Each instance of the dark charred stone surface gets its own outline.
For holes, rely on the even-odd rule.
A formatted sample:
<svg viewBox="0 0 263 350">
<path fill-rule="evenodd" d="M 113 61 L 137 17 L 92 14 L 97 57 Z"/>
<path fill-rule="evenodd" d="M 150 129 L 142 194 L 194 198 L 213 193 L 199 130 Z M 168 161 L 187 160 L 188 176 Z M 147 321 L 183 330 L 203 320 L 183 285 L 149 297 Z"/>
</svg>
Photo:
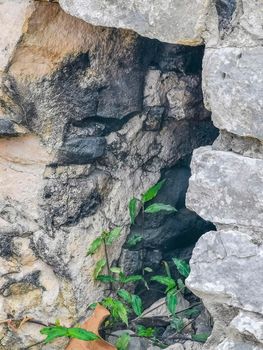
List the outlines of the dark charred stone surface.
<svg viewBox="0 0 263 350">
<path fill-rule="evenodd" d="M 85 164 L 93 162 L 98 158 L 102 157 L 104 155 L 106 148 L 106 142 L 105 138 L 101 137 L 89 137 L 85 138 L 74 138 L 67 141 L 63 145 L 59 150 L 58 159 L 58 164 Z"/>
<path fill-rule="evenodd" d="M 202 69 L 202 59 L 204 52 L 204 46 L 199 46 L 194 49 L 188 46 L 168 44 L 164 43 L 159 43 L 158 50 L 152 65 L 159 67 L 159 69 L 165 72 L 169 71 L 173 71 L 186 74 L 191 74 L 200 73 Z"/>
<path fill-rule="evenodd" d="M 236 8 L 236 0 L 216 0 L 215 4 L 219 19 L 219 29 L 221 33 L 222 36 L 224 34 L 222 33 L 227 33 L 231 27 L 231 23 L 232 17 Z"/>
<path fill-rule="evenodd" d="M 17 136 L 18 134 L 18 133 L 15 129 L 14 125 L 12 121 L 7 119 L 1 119 L 0 117 L 0 137 L 9 136 Z"/>
</svg>

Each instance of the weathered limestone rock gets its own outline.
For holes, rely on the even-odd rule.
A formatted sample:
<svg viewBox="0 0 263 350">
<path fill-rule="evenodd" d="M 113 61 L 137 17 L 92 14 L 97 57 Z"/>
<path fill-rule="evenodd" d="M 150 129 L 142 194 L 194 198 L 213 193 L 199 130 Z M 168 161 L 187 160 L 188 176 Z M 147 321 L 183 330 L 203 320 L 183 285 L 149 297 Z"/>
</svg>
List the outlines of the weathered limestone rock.
<svg viewBox="0 0 263 350">
<path fill-rule="evenodd" d="M 87 1 L 79 0 L 59 0 L 60 4 L 64 10 L 72 15 L 80 18 L 95 25 L 132 29 L 142 35 L 168 42 L 189 45 L 198 45 L 202 42 L 201 33 L 204 24 L 204 20 L 206 12 L 207 2 L 203 0 L 185 1 L 160 0 L 153 2 L 149 0 L 133 0 L 129 2 L 124 2 L 121 0 L 116 0 L 109 2 L 105 0 L 91 0 Z"/>
<path fill-rule="evenodd" d="M 204 56 L 203 83 L 205 102 L 208 109 L 212 111 L 212 119 L 216 127 L 223 129 L 240 136 L 247 136 L 257 138 L 263 141 L 263 62 L 263 48 L 259 47 L 241 48 L 229 48 L 207 49 Z"/>
<path fill-rule="evenodd" d="M 202 344 L 190 341 L 187 341 L 183 344 L 178 343 L 170 346 L 165 349 L 169 350 L 199 350 L 203 349 L 203 348 Z"/>
<path fill-rule="evenodd" d="M 253 337 L 263 344 L 263 318 L 257 313 L 250 313 L 242 311 L 238 314 L 238 316 L 234 318 L 230 325 L 232 328 L 244 336 L 248 336 Z"/>
<path fill-rule="evenodd" d="M 261 23 L 262 23 L 263 17 L 261 9 L 262 5 L 261 1 L 255 1 L 245 0 L 241 1 L 233 0 L 217 0 L 215 1 L 209 1 L 208 10 L 206 15 L 205 26 L 202 35 L 207 46 L 208 47 L 246 47 L 261 46 L 263 35 Z"/>
<path fill-rule="evenodd" d="M 231 151 L 237 154 L 244 155 L 242 156 L 253 158 L 263 159 L 263 142 L 257 139 L 250 137 L 241 137 L 227 132 L 221 129 L 219 136 L 215 141 L 211 147 L 216 150 L 227 151 Z"/>
<path fill-rule="evenodd" d="M 26 21 L 30 16 L 34 8 L 34 6 L 31 0 L 2 0 L 0 4 L 0 20 L 1 26 L 0 49 L 0 74 L 8 64 L 12 56 L 17 44 L 21 37 L 26 26 Z"/>
<path fill-rule="evenodd" d="M 189 183 L 189 189 L 187 195 L 187 206 L 198 213 L 200 216 L 217 224 L 237 226 L 244 226 L 256 229 L 262 228 L 263 214 L 262 188 L 263 180 L 263 160 L 246 157 L 230 152 L 225 152 L 213 150 L 208 146 L 194 151 L 194 155 L 191 166 L 193 174 Z"/>
<path fill-rule="evenodd" d="M 27 133 L 27 130 L 24 128 L 18 125 L 10 120 L 6 118 L 0 118 L 0 137 L 6 136 L 7 137 L 16 136 Z"/>
<path fill-rule="evenodd" d="M 216 350 L 262 350 L 262 347 L 257 346 L 252 344 L 247 344 L 247 343 L 231 341 L 226 340 L 222 343 L 217 347 L 216 346 Z"/>
<path fill-rule="evenodd" d="M 240 349 L 251 349 L 259 349 L 262 342 L 262 331 L 263 309 L 261 294 L 255 284 L 255 277 L 258 286 L 262 285 L 262 274 L 259 273 L 263 267 L 263 251 L 262 247 L 256 239 L 251 237 L 250 232 L 242 232 L 234 230 L 223 230 L 216 232 L 210 232 L 201 237 L 194 250 L 191 262 L 191 273 L 187 280 L 187 284 L 196 294 L 202 298 L 213 317 L 215 322 L 212 336 L 208 339 L 207 349 L 214 348 L 219 341 L 225 337 L 229 338 L 215 349 Z"/>
<path fill-rule="evenodd" d="M 108 251 L 111 261 L 117 261 L 129 227 L 127 204 L 131 196 L 138 196 L 159 180 L 163 168 L 173 167 L 180 159 L 190 155 L 194 148 L 212 142 L 216 136 L 202 101 L 200 71 L 203 49 L 197 48 L 196 58 L 190 48 L 186 50 L 143 38 L 130 31 L 95 27 L 63 12 L 57 3 L 41 2 L 31 3 L 33 10 L 24 22 L 23 32 L 10 56 L 8 64 L 1 76 L 0 93 L 0 104 L 2 111 L 0 126 L 0 206 L 1 234 L 0 255 L 1 263 L 0 290 L 1 320 L 9 317 L 22 319 L 25 315 L 44 322 L 53 322 L 59 318 L 63 324 L 69 325 L 87 316 L 87 305 L 101 298 L 103 294 L 103 286 L 93 281 L 93 263 L 103 255 L 101 251 L 94 257 L 86 257 L 87 247 L 101 231 L 119 225 L 123 226 L 123 233 L 118 245 Z M 9 349 L 16 350 L 40 340 L 39 329 L 35 324 L 26 323 L 15 336 L 5 325 L 1 323 L 2 343 Z M 162 83 L 150 90 L 148 77 L 152 71 L 159 74 Z M 63 349 L 60 342 L 50 346 L 46 350 Z M 147 103 L 149 89 L 154 97 L 155 102 Z M 10 2 L 10 12 L 14 2 Z"/>
<path fill-rule="evenodd" d="M 248 234 L 233 230 L 231 231 L 212 231 L 201 237 L 194 250 L 191 265 L 192 273 L 187 280 L 187 284 L 200 296 L 206 295 L 206 306 L 210 303 L 221 303 L 248 311 L 263 314 L 263 306 L 261 302 L 261 296 L 254 284 L 255 275 L 260 286 L 262 275 L 257 272 L 261 270 L 263 264 L 262 251 L 262 246 L 258 246 L 257 242 L 252 239 Z"/>
<path fill-rule="evenodd" d="M 205 29 L 203 35 L 206 45 L 203 67 L 203 89 L 206 107 L 212 112 L 212 120 L 220 130 L 220 136 L 212 146 L 199 149 L 194 152 L 192 162 L 192 175 L 187 196 L 187 206 L 202 217 L 215 223 L 220 231 L 208 233 L 201 237 L 195 249 L 191 262 L 192 271 L 188 280 L 188 286 L 201 297 L 212 316 L 214 321 L 213 332 L 204 348 L 210 350 L 235 350 L 262 349 L 262 312 L 263 298 L 258 286 L 262 285 L 260 270 L 262 266 L 262 248 L 263 204 L 262 200 L 263 180 L 262 166 L 263 152 L 262 144 L 263 106 L 262 74 L 263 68 L 262 33 L 262 1 L 224 1 L 218 0 L 210 3 Z"/>
</svg>

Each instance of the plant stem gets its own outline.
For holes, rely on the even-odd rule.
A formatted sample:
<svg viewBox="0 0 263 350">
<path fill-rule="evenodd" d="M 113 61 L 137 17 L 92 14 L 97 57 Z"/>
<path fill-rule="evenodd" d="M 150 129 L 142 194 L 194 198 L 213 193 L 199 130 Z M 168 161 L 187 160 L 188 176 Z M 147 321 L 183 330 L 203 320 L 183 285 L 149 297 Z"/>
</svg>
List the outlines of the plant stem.
<svg viewBox="0 0 263 350">
<path fill-rule="evenodd" d="M 142 203 L 142 237 L 144 237 L 144 231 L 145 217 L 145 212 L 144 203 Z"/>
<path fill-rule="evenodd" d="M 104 251 L 105 255 L 107 270 L 107 274 L 110 275 L 111 275 L 110 268 L 108 253 L 107 248 L 106 241 L 104 237 L 103 239 Z M 113 287 L 112 282 L 109 282 L 109 288 L 111 292 L 113 291 Z"/>
</svg>

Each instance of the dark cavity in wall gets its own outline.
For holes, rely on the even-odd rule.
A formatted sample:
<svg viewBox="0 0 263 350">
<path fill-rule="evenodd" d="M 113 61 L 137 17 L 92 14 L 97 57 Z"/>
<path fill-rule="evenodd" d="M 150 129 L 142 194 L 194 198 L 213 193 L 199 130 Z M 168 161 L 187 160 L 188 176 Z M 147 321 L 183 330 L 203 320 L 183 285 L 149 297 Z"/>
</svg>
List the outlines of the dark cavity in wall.
<svg viewBox="0 0 263 350">
<path fill-rule="evenodd" d="M 220 33 L 227 32 L 231 29 L 231 23 L 236 7 L 236 0 L 216 0 L 216 3 L 215 3 L 218 16 L 219 20 L 219 29 Z"/>
<path fill-rule="evenodd" d="M 161 178 L 166 180 L 165 184 L 155 199 L 150 204 L 159 202 L 172 205 L 177 209 L 177 213 L 165 213 L 138 215 L 135 223 L 131 228 L 118 263 L 122 266 L 126 274 L 135 274 L 140 273 L 144 267 L 149 267 L 157 274 L 164 274 L 163 261 L 167 261 L 173 274 L 177 274 L 175 267 L 171 262 L 174 257 L 189 261 L 195 244 L 204 233 L 216 229 L 212 223 L 204 220 L 194 212 L 186 208 L 185 199 L 191 173 L 190 165 L 192 153 L 190 150 L 186 155 L 169 168 L 162 170 Z M 193 103 L 194 109 L 189 103 L 189 113 L 194 121 L 191 130 L 198 141 L 197 147 L 212 144 L 218 135 L 218 130 L 212 125 L 209 112 L 202 108 L 203 118 L 194 118 L 200 111 L 199 107 L 203 105 L 203 98 L 201 88 L 202 62 L 205 47 L 189 47 L 162 43 L 158 43 L 155 56 L 150 65 L 151 69 L 155 69 L 165 72 L 176 72 L 181 79 L 187 76 L 195 77 L 200 76 L 200 88 L 198 102 Z M 163 296 L 157 292 L 149 292 L 140 294 L 144 300 L 144 305 L 147 307 Z M 154 116 L 159 113 L 164 119 L 169 117 L 169 105 L 164 105 L 161 111 L 152 110 Z M 184 147 L 188 140 L 184 141 L 180 147 Z M 134 237 L 138 237 L 137 243 L 134 245 Z M 136 292 L 141 293 L 139 284 Z"/>
</svg>

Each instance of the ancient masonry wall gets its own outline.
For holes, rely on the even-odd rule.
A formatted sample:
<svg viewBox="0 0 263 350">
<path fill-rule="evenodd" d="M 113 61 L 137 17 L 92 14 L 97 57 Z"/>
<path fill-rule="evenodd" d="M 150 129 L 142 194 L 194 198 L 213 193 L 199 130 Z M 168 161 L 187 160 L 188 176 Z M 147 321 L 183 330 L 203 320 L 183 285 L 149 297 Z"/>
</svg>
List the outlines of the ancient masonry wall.
<svg viewBox="0 0 263 350">
<path fill-rule="evenodd" d="M 161 170 L 173 166 L 195 149 L 192 161 L 192 175 L 187 197 L 187 206 L 205 219 L 213 222 L 218 228 L 202 236 L 194 249 L 188 286 L 202 299 L 215 321 L 213 333 L 203 349 L 210 350 L 260 350 L 263 346 L 263 237 L 263 46 L 263 0 L 158 0 L 154 2 L 149 0 L 62 0 L 58 3 L 26 0 L 2 0 L 0 4 L 0 222 L 0 318 L 22 318 L 28 314 L 43 321 L 59 319 L 66 324 L 85 314 L 88 303 L 101 296 L 104 290 L 93 285 L 92 274 L 93 259 L 85 257 L 87 247 L 101 229 L 119 225 L 125 225 L 123 241 L 128 230 L 127 200 L 142 192 L 160 178 Z M 128 28 L 144 36 L 175 44 L 198 46 L 205 44 L 202 79 L 205 106 L 212 112 L 213 123 L 221 132 L 212 146 L 198 147 L 211 144 L 215 133 L 203 104 L 200 72 L 188 70 L 187 60 L 176 59 L 189 56 L 193 51 L 176 52 L 177 48 L 141 37 Z M 39 327 L 26 323 L 17 333 L 6 332 L 2 343 L 9 349 L 16 350 L 19 344 L 28 345 L 36 341 Z M 121 247 L 111 252 L 112 259 L 118 259 Z M 47 349 L 62 349 L 60 344 Z"/>
</svg>

